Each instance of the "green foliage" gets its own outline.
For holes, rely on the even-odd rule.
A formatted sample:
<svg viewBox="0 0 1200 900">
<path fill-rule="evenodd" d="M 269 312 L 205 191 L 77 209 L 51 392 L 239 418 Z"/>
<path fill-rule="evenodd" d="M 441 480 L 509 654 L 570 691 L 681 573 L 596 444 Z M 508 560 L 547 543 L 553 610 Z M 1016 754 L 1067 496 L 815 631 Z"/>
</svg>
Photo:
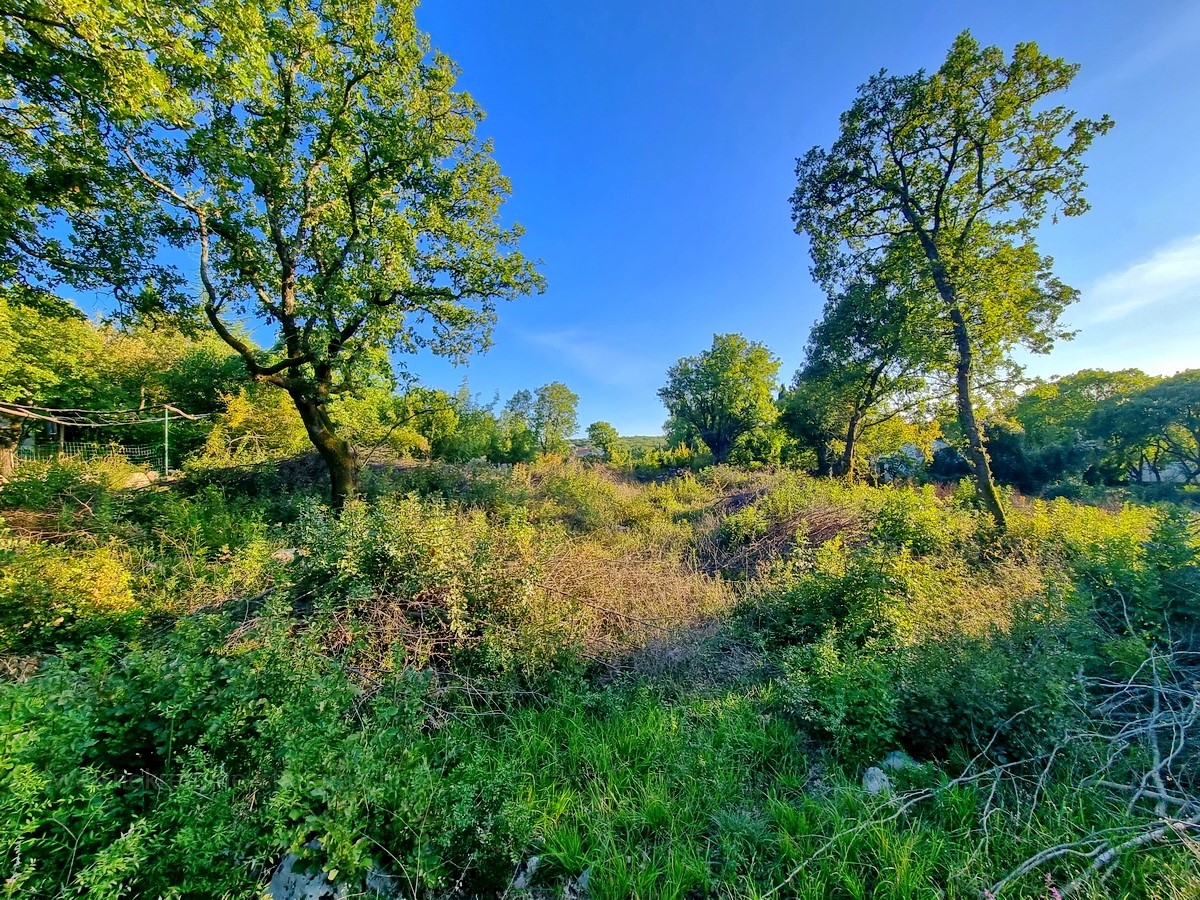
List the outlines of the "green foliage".
<svg viewBox="0 0 1200 900">
<path fill-rule="evenodd" d="M 181 279 L 156 259 L 159 246 L 149 222 L 153 201 L 143 186 L 117 172 L 100 136 L 119 124 L 150 119 L 162 126 L 178 124 L 191 108 L 188 91 L 208 62 L 200 36 L 217 20 L 236 32 L 241 19 L 238 4 L 177 4 L 169 9 L 116 0 L 95 0 L 69 5 L 21 0 L 5 11 L 0 23 L 7 61 L 0 77 L 0 91 L 6 99 L 0 131 L 0 181 L 4 185 L 5 214 L 0 233 L 0 280 L 52 289 L 64 281 L 79 290 L 111 289 L 123 303 L 151 296 L 176 295 Z"/>
<path fill-rule="evenodd" d="M 330 408 L 334 396 L 358 391 L 388 365 L 388 354 L 428 350 L 459 358 L 488 345 L 497 302 L 542 288 L 542 278 L 516 248 L 522 229 L 502 223 L 499 210 L 510 189 L 476 128 L 483 115 L 469 95 L 455 90 L 456 68 L 416 27 L 413 2 L 363 2 L 297 8 L 285 3 L 186 5 L 164 17 L 108 1 L 85 4 L 58 22 L 53 14 L 4 16 L 5 37 L 18 71 L 24 56 L 41 64 L 24 77 L 3 77 L 14 107 L 5 140 L 19 169 L 3 169 L 14 189 L 26 175 L 52 175 L 51 153 L 65 151 L 66 165 L 79 165 L 79 182 L 45 197 L 16 196 L 18 241 L 0 234 L 0 250 L 53 260 L 68 253 L 53 235 L 56 215 L 70 220 L 86 263 L 56 269 L 90 273 L 76 280 L 110 284 L 141 311 L 177 310 L 191 324 L 202 318 L 241 361 L 250 377 L 286 391 L 329 469 L 333 497 L 339 505 L 358 490 L 355 458 Z M 155 256 L 166 246 L 189 248 L 200 257 L 200 302 L 176 289 L 179 276 L 156 265 Z M 248 317 L 274 330 L 274 340 L 260 350 L 227 323 Z M 83 65 L 80 83 L 61 82 Z"/>
<path fill-rule="evenodd" d="M 52 398 L 68 384 L 86 375 L 90 354 L 100 343 L 99 331 L 90 325 L 74 305 L 48 295 L 8 288 L 0 290 L 0 401 L 15 401 L 24 403 Z"/>
<path fill-rule="evenodd" d="M 601 451 L 608 462 L 615 466 L 625 466 L 631 463 L 633 458 L 631 452 L 616 430 L 609 422 L 597 421 L 588 426 L 587 435 L 591 444 Z"/>
<path fill-rule="evenodd" d="M 782 422 L 792 428 L 792 436 L 812 446 L 818 458 L 820 474 L 854 475 L 860 440 L 896 419 L 903 412 L 916 413 L 928 392 L 927 379 L 950 368 L 945 347 L 932 323 L 937 317 L 928 295 L 918 284 L 904 283 L 902 270 L 898 279 L 885 268 L 870 283 L 852 285 L 847 291 L 828 300 L 823 316 L 810 333 L 804 365 L 797 371 L 789 395 L 780 399 L 785 411 Z M 840 458 L 833 460 L 835 440 L 840 442 Z"/>
<path fill-rule="evenodd" d="M 120 632 L 120 620 L 137 613 L 127 561 L 113 547 L 68 551 L 48 545 L 16 542 L 0 533 L 0 652 L 25 652 L 50 649 L 90 635 Z"/>
<path fill-rule="evenodd" d="M 1136 392 L 1111 396 L 1095 407 L 1088 421 L 1093 433 L 1110 444 L 1135 481 L 1144 480 L 1143 469 L 1148 467 L 1154 480 L 1158 482 L 1164 475 L 1191 484 L 1200 474 L 1200 370 L 1188 370 L 1147 386 Z"/>
<path fill-rule="evenodd" d="M 1086 369 L 1033 387 L 1018 399 L 1011 416 L 1018 422 L 1035 446 L 1042 446 L 1057 443 L 1088 431 L 1089 419 L 1096 407 L 1111 399 L 1128 396 L 1153 384 L 1156 379 L 1136 369 L 1109 371 L 1094 369 Z"/>
<path fill-rule="evenodd" d="M 21 508 L 40 511 L 68 511 L 74 508 L 87 507 L 95 514 L 101 512 L 111 503 L 113 492 L 123 486 L 136 469 L 119 455 L 90 461 L 83 461 L 68 457 L 24 463 L 19 469 L 0 484 L 0 508 Z"/>
<path fill-rule="evenodd" d="M 1079 67 L 1042 54 L 1034 43 L 1017 44 L 1009 58 L 997 47 L 981 47 L 968 32 L 961 33 L 938 71 L 897 77 L 882 71 L 862 85 L 852 106 L 841 118 L 841 134 L 829 149 L 815 147 L 799 160 L 792 202 L 796 230 L 809 236 L 814 276 L 833 295 L 878 273 L 897 274 L 921 296 L 936 294 L 941 303 L 923 323 L 926 335 L 943 337 L 942 350 L 934 342 L 917 354 L 926 375 L 945 360 L 954 360 L 958 417 L 981 498 L 1002 531 L 1006 515 L 993 486 L 972 396 L 973 381 L 1004 364 L 1018 343 L 1043 353 L 1063 334 L 1057 323 L 1061 312 L 1078 294 L 1055 278 L 1033 239 L 1034 230 L 1052 206 L 1068 216 L 1086 212 L 1082 156 L 1094 139 L 1112 127 L 1111 119 L 1085 120 L 1063 106 L 1042 110 L 1039 102 L 1068 87 Z"/>
<path fill-rule="evenodd" d="M 784 697 L 791 713 L 829 743 L 834 755 L 850 764 L 868 765 L 884 756 L 895 744 L 900 719 L 897 692 L 886 658 L 869 650 L 843 649 L 831 631 L 814 643 L 790 648 L 781 656 L 785 682 Z"/>
<path fill-rule="evenodd" d="M 552 382 L 538 388 L 533 401 L 531 418 L 532 432 L 536 435 L 539 448 L 543 453 L 563 454 L 569 450 L 568 440 L 578 429 L 576 410 L 579 397 L 561 382 Z"/>
<path fill-rule="evenodd" d="M 667 430 L 676 443 L 701 440 L 718 463 L 728 458 L 739 437 L 773 424 L 778 414 L 774 403 L 775 379 L 780 363 L 764 345 L 748 341 L 739 334 L 714 335 L 711 349 L 696 356 L 680 359 L 667 373 L 667 383 L 658 393 L 669 413 Z"/>
<path fill-rule="evenodd" d="M 502 893 L 520 859 L 542 857 L 533 889 L 555 893 L 586 872 L 593 897 L 764 894 L 790 877 L 797 896 L 970 896 L 1041 849 L 1109 828 L 1143 827 L 1147 819 L 1122 796 L 1078 788 L 1096 747 L 1035 760 L 1036 796 L 1018 778 L 947 785 L 978 752 L 1014 765 L 1088 729 L 1082 673 L 1131 676 L 1165 637 L 1195 627 L 1198 548 L 1191 514 L 1141 506 L 1113 511 L 1061 502 L 1016 505 L 1004 541 L 985 548 L 986 519 L 950 495 L 726 467 L 644 483 L 597 465 L 414 465 L 375 474 L 367 486 L 373 498 L 333 515 L 303 495 L 252 498 L 216 482 L 122 496 L 102 524 L 73 506 L 74 532 L 53 543 L 6 535 L 0 590 L 6 617 L 30 597 L 73 604 L 80 617 L 22 633 L 21 652 L 45 648 L 33 678 L 0 682 L 0 857 L 11 861 L 7 891 L 30 898 L 84 892 L 150 896 L 254 896 L 289 849 L 353 887 L 372 864 L 394 874 L 408 894 Z M 1134 896 L 1192 889 L 1197 879 L 1184 851 L 1165 844 L 1124 858 L 1100 891 Z M 713 546 L 733 554 L 753 544 L 774 562 L 738 583 L 743 603 L 727 627 L 721 581 L 698 573 Z M 891 805 L 860 790 L 861 769 L 901 746 L 928 764 L 893 776 L 896 792 L 926 791 L 897 821 Z M 282 543 L 299 550 L 290 564 L 270 559 Z M 1080 871 L 1070 860 L 1055 879 Z"/>
<path fill-rule="evenodd" d="M 522 523 L 490 524 L 481 513 L 459 513 L 435 503 L 421 503 L 415 499 L 389 498 L 368 505 L 352 504 L 337 519 L 312 509 L 301 517 L 298 536 L 310 551 L 304 562 L 305 577 L 312 582 L 318 602 L 329 611 L 345 609 L 363 618 L 362 625 L 381 615 L 393 621 L 381 636 L 386 641 L 389 630 L 401 640 L 409 630 L 415 640 L 382 650 L 401 654 L 399 662 L 420 666 L 449 655 L 457 665 L 486 672 L 526 669 L 570 647 L 569 609 L 551 617 L 551 606 L 537 585 L 538 555 L 534 531 Z M 368 643 L 378 640 L 368 632 L 363 637 Z"/>
<path fill-rule="evenodd" d="M 310 445 L 303 424 L 286 395 L 260 388 L 243 388 L 236 393 L 223 396 L 223 409 L 215 417 L 205 443 L 202 457 L 204 461 L 245 464 L 295 455 Z"/>
</svg>

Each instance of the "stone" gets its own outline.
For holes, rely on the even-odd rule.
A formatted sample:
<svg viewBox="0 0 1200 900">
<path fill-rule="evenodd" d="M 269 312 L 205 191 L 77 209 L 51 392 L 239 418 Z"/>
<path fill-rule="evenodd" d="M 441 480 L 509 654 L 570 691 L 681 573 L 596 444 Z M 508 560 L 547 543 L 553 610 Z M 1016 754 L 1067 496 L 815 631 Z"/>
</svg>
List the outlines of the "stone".
<svg viewBox="0 0 1200 900">
<path fill-rule="evenodd" d="M 392 875 L 373 865 L 368 872 L 365 881 L 367 891 L 384 898 L 398 897 L 400 893 L 397 876 Z"/>
<path fill-rule="evenodd" d="M 870 767 L 865 771 L 862 781 L 863 788 L 869 795 L 877 795 L 885 793 L 889 793 L 892 789 L 891 781 L 887 774 L 880 768 L 876 767 Z"/>
<path fill-rule="evenodd" d="M 302 861 L 294 854 L 288 854 L 275 871 L 268 886 L 267 896 L 272 900 L 347 900 L 349 893 L 347 886 L 330 881 L 325 872 L 310 861 Z M 314 870 L 308 871 L 307 866 L 312 866 Z"/>
<path fill-rule="evenodd" d="M 399 895 L 396 879 L 377 867 L 373 865 L 364 879 L 354 884 L 332 881 L 315 860 L 310 859 L 302 860 L 295 854 L 288 854 L 281 862 L 272 876 L 265 895 L 268 900 L 348 900 L 352 897 L 374 897 L 391 898 Z M 311 841 L 306 846 L 310 849 L 321 849 L 319 841 Z"/>
<path fill-rule="evenodd" d="M 587 889 L 592 869 L 590 865 L 575 879 L 568 879 L 563 888 L 563 894 L 564 900 L 586 900 L 588 893 Z"/>
<path fill-rule="evenodd" d="M 540 864 L 540 857 L 535 855 L 530 857 L 518 867 L 511 884 L 511 888 L 517 890 L 527 890 L 532 884 L 533 878 Z"/>
<path fill-rule="evenodd" d="M 299 550 L 295 548 L 282 548 L 275 551 L 271 554 L 271 558 L 276 561 L 285 565 L 294 562 L 301 554 Z"/>
<path fill-rule="evenodd" d="M 919 768 L 919 765 L 908 754 L 901 750 L 891 751 L 880 763 L 880 768 L 886 771 L 897 772 Z"/>
</svg>

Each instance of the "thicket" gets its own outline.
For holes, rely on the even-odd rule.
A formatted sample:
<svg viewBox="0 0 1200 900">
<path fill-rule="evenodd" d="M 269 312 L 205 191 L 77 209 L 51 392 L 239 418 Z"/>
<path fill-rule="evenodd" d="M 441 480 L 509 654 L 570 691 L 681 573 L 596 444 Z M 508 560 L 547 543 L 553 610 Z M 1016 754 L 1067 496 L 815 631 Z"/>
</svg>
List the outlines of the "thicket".
<svg viewBox="0 0 1200 900">
<path fill-rule="evenodd" d="M 513 869 L 537 855 L 530 891 L 606 897 L 771 896 L 1047 896 L 1080 880 L 1076 896 L 1186 896 L 1200 885 L 1195 848 L 1197 627 L 1200 555 L 1194 516 L 1176 507 L 1095 508 L 1060 500 L 1014 504 L 1003 539 L 966 497 L 944 489 L 865 485 L 722 466 L 645 483 L 603 467 L 544 463 L 512 466 L 438 464 L 371 470 L 365 497 L 334 517 L 320 501 L 319 470 L 251 494 L 204 472 L 170 487 L 126 492 L 105 468 L 62 463 L 29 470 L 0 488 L 0 627 L 7 675 L 0 687 L 0 831 L 6 896 L 253 896 L 289 850 L 353 887 L 375 866 L 406 896 L 514 895 Z M 891 773 L 892 790 L 872 796 L 859 785 L 864 768 L 901 749 L 918 762 Z"/>
</svg>

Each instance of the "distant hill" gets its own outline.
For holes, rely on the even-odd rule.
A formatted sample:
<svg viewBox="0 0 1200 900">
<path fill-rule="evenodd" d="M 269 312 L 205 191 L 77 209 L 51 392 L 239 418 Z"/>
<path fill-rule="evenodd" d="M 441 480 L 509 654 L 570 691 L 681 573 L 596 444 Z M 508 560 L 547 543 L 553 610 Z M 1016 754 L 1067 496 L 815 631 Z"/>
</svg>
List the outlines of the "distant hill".
<svg viewBox="0 0 1200 900">
<path fill-rule="evenodd" d="M 665 436 L 660 435 L 652 436 L 623 436 L 619 439 L 632 453 L 643 452 L 653 449 L 661 449 L 667 447 L 667 441 Z"/>
</svg>

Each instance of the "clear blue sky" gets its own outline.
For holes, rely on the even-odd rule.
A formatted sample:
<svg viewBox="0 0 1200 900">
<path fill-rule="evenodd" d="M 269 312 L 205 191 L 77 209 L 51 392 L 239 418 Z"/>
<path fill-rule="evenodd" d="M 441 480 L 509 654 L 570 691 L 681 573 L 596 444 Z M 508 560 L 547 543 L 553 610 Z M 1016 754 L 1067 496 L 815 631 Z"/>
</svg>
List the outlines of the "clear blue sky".
<svg viewBox="0 0 1200 900">
<path fill-rule="evenodd" d="M 514 188 L 507 214 L 528 228 L 522 248 L 545 262 L 548 291 L 501 307 L 493 350 L 462 368 L 425 358 L 410 360 L 410 368 L 430 384 L 454 389 L 466 374 L 472 390 L 486 397 L 561 379 L 580 395 L 580 423 L 609 419 L 623 433 L 658 433 L 665 415 L 654 394 L 671 362 L 707 347 L 714 332 L 736 331 L 770 346 L 783 360 L 782 378 L 794 372 L 823 299 L 808 276 L 807 243 L 792 232 L 788 204 L 795 158 L 815 144 L 829 144 L 858 84 L 882 67 L 899 74 L 938 66 L 957 32 L 968 27 L 981 42 L 1005 47 L 1029 40 L 1084 67 L 1064 100 L 1085 115 L 1111 114 L 1118 124 L 1088 155 L 1091 213 L 1045 228 L 1040 240 L 1062 277 L 1084 293 L 1067 318 L 1080 337 L 1029 366 L 1036 375 L 1062 374 L 1084 367 L 1139 367 L 1161 373 L 1200 365 L 1200 16 L 1200 2 L 847 3 L 786 0 L 639 0 L 427 0 L 418 12 L 422 27 L 462 68 L 461 83 L 489 114 L 484 127 Z"/>
</svg>

